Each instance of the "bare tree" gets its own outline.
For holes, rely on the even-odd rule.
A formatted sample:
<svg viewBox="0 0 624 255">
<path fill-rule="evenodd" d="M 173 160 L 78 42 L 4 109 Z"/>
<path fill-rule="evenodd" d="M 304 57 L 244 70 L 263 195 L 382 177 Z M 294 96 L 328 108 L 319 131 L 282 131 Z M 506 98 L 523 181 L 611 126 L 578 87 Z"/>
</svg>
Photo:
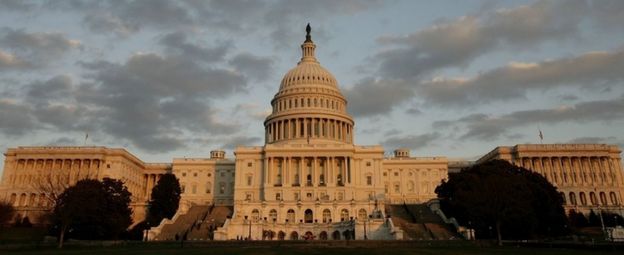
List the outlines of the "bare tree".
<svg viewBox="0 0 624 255">
<path fill-rule="evenodd" d="M 62 169 L 58 171 L 47 169 L 43 172 L 37 175 L 30 183 L 32 189 L 39 194 L 43 194 L 46 202 L 44 207 L 47 209 L 51 209 L 55 207 L 59 195 L 69 187 L 81 180 L 92 179 L 98 178 L 97 172 L 92 172 L 87 169 L 78 168 L 77 171 L 70 169 Z"/>
</svg>

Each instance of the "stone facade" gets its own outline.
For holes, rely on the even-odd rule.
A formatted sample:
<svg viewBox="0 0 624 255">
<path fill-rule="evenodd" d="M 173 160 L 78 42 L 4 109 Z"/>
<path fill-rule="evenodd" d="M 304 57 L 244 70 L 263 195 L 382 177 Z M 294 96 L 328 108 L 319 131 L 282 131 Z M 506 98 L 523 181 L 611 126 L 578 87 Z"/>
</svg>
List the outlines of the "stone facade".
<svg viewBox="0 0 624 255">
<path fill-rule="evenodd" d="M 569 210 L 573 209 L 586 213 L 591 209 L 598 210 L 603 209 L 623 214 L 622 200 L 624 183 L 621 159 L 621 151 L 616 145 L 596 144 L 521 144 L 512 147 L 502 146 L 496 148 L 479 159 L 476 163 L 479 163 L 495 159 L 502 159 L 539 173 L 558 188 L 564 198 L 565 208 Z"/>
<path fill-rule="evenodd" d="M 275 234 L 274 238 L 293 239 L 309 238 L 322 239 L 342 239 L 355 233 L 355 239 L 402 239 L 402 233 L 384 213 L 385 204 L 423 203 L 435 198 L 435 189 L 440 182 L 448 178 L 449 172 L 457 172 L 474 162 L 449 160 L 445 157 L 411 157 L 409 149 L 397 149 L 392 157 L 384 157 L 384 150 L 380 145 L 364 146 L 354 144 L 354 121 L 347 111 L 347 101 L 341 92 L 334 76 L 321 66 L 314 55 L 316 47 L 309 34 L 301 46 L 302 57 L 299 63 L 285 75 L 271 103 L 273 111 L 265 120 L 265 145 L 255 147 L 237 146 L 234 159 L 227 158 L 224 151 L 212 151 L 209 158 L 174 158 L 171 163 L 145 163 L 124 149 L 100 147 L 21 147 L 8 149 L 5 155 L 4 171 L 0 185 L 0 197 L 16 206 L 20 218 L 27 216 L 33 222 L 37 222 L 40 215 L 50 209 L 49 202 L 54 194 L 84 178 L 102 179 L 108 177 L 122 180 L 132 193 L 133 218 L 136 223 L 144 219 L 146 207 L 151 191 L 162 174 L 173 173 L 179 180 L 183 190 L 179 214 L 186 212 L 191 206 L 212 204 L 233 206 L 233 215 L 215 233 L 215 239 L 261 239 L 268 232 Z M 519 145 L 512 147 L 499 147 L 478 160 L 477 163 L 500 158 L 541 173 L 565 194 L 567 208 L 586 209 L 599 206 L 621 210 L 623 182 L 619 148 L 608 145 Z"/>
</svg>

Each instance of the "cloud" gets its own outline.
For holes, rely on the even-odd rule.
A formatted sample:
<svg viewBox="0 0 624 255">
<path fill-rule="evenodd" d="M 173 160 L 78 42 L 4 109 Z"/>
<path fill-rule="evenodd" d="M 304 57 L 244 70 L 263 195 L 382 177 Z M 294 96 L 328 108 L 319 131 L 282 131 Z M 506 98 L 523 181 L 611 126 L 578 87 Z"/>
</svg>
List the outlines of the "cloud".
<svg viewBox="0 0 624 255">
<path fill-rule="evenodd" d="M 350 113 L 357 117 L 369 117 L 386 113 L 392 110 L 395 106 L 405 102 L 414 96 L 414 91 L 406 86 L 403 81 L 364 79 L 352 87 L 345 90 L 343 90 L 349 104 L 348 108 Z"/>
<path fill-rule="evenodd" d="M 14 136 L 18 136 L 23 135 L 32 131 L 35 127 L 35 120 L 29 114 L 31 110 L 26 106 L 18 103 L 12 100 L 4 99 L 0 99 L 0 121 L 0 131 L 7 135 Z"/>
<path fill-rule="evenodd" d="M 261 57 L 248 53 L 240 53 L 229 60 L 229 64 L 233 66 L 242 73 L 249 77 L 254 79 L 257 81 L 264 81 L 268 80 L 273 72 L 273 68 L 274 62 L 272 58 L 268 57 Z"/>
<path fill-rule="evenodd" d="M 21 11 L 19 12 L 29 11 L 36 7 L 36 5 L 33 1 L 23 0 L 2 0 L 4 1 L 0 1 L 0 11 Z"/>
<path fill-rule="evenodd" d="M 256 144 L 262 141 L 262 139 L 258 137 L 257 137 L 236 136 L 234 137 L 228 138 L 226 142 L 222 144 L 221 148 L 226 149 L 234 149 L 238 146 L 249 146 L 255 144 Z"/>
<path fill-rule="evenodd" d="M 553 124 L 567 122 L 609 122 L 624 119 L 624 95 L 613 99 L 582 102 L 571 106 L 563 106 L 556 108 L 518 111 L 498 116 L 493 116 L 485 114 L 472 114 L 458 119 L 452 120 L 435 121 L 432 126 L 436 129 L 458 128 L 461 130 L 467 130 L 459 138 L 463 140 L 470 139 L 489 141 L 497 139 L 501 136 L 507 134 L 515 128 L 530 126 L 535 126 L 540 123 L 545 124 Z"/>
<path fill-rule="evenodd" d="M 591 89 L 604 89 L 615 84 L 621 85 L 624 80 L 624 74 L 619 67 L 624 66 L 624 51 L 617 51 L 613 52 L 590 52 L 578 56 L 534 63 L 512 63 L 506 66 L 481 73 L 474 77 L 461 79 L 437 78 L 423 82 L 417 90 L 429 105 L 450 106 L 463 108 L 467 105 L 497 101 L 505 101 L 520 98 L 524 98 L 529 90 L 536 90 L 543 91 L 566 86 L 572 86 Z"/>
<path fill-rule="evenodd" d="M 64 34 L 60 33 L 35 32 L 30 33 L 20 29 L 5 28 L 0 30 L 0 46 L 6 49 L 4 52 L 0 49 L 0 65 L 15 67 L 41 67 L 58 60 L 72 49 L 79 49 L 82 47 L 80 41 L 68 39 Z"/>
<path fill-rule="evenodd" d="M 389 138 L 382 142 L 382 145 L 387 148 L 408 148 L 416 150 L 428 146 L 433 142 L 441 137 L 441 134 L 437 132 L 429 133 L 419 135 L 415 135 L 395 136 Z"/>
<path fill-rule="evenodd" d="M 169 55 L 174 56 L 178 56 L 187 60 L 192 60 L 198 63 L 215 63 L 223 60 L 225 56 L 232 47 L 232 42 L 222 42 L 214 48 L 203 47 L 190 42 L 186 34 L 182 32 L 174 32 L 165 35 L 159 40 L 159 44 L 165 46 L 165 52 Z"/>
<path fill-rule="evenodd" d="M 90 84 L 83 85 L 77 93 L 77 98 L 80 103 L 97 111 L 102 118 L 94 120 L 104 132 L 114 137 L 128 140 L 141 149 L 159 152 L 171 151 L 184 146 L 184 138 L 196 131 L 208 134 L 230 134 L 238 130 L 238 124 L 228 124 L 216 119 L 216 111 L 210 107 L 211 100 L 217 98 L 225 98 L 246 89 L 246 81 L 241 75 L 227 70 L 196 65 L 193 61 L 175 57 L 165 57 L 151 53 L 149 54 L 135 54 L 123 65 L 105 62 L 82 63 L 83 67 L 89 71 Z"/>
<path fill-rule="evenodd" d="M 390 46 L 394 46 L 378 54 L 375 60 L 380 62 L 379 72 L 382 77 L 397 79 L 413 79 L 437 69 L 448 67 L 458 67 L 465 66 L 476 58 L 495 49 L 505 46 L 509 46 L 516 49 L 529 49 L 542 42 L 546 41 L 559 40 L 575 36 L 579 25 L 587 8 L 587 4 L 583 1 L 537 1 L 530 5 L 517 7 L 512 9 L 502 9 L 492 13 L 487 13 L 482 16 L 464 16 L 452 21 L 440 22 L 430 27 L 409 35 L 400 37 L 394 36 L 379 37 L 379 42 Z"/>
<path fill-rule="evenodd" d="M 499 49 L 528 50 L 544 42 L 558 41 L 577 36 L 579 23 L 583 20 L 588 8 L 587 2 L 577 0 L 573 1 L 537 1 L 528 5 L 465 16 L 452 20 L 438 22 L 431 26 L 405 36 L 382 36 L 377 41 L 385 48 L 369 59 L 374 59 L 377 70 L 372 72 L 372 75 L 345 92 L 355 106 L 351 108 L 356 116 L 370 116 L 387 114 L 396 107 L 417 97 L 421 98 L 429 105 L 465 107 L 466 103 L 486 98 L 490 100 L 500 94 L 506 99 L 524 93 L 522 85 L 508 90 L 506 80 L 494 80 L 491 85 L 480 83 L 480 79 L 474 82 L 474 87 L 463 85 L 473 80 L 441 78 L 428 79 L 428 75 L 445 68 L 454 67 L 465 67 L 479 57 Z"/>
<path fill-rule="evenodd" d="M 578 137 L 570 140 L 566 143 L 577 144 L 602 144 L 600 143 L 609 144 L 617 143 L 618 139 L 617 138 L 613 136 L 608 136 L 610 137 Z"/>
<path fill-rule="evenodd" d="M 84 25 L 91 31 L 98 34 L 105 33 L 111 33 L 121 38 L 125 38 L 139 31 L 139 26 L 136 24 L 130 24 L 118 17 L 109 12 L 99 11 L 96 11 L 84 16 L 83 21 Z"/>
<path fill-rule="evenodd" d="M 22 68 L 28 66 L 28 64 L 22 60 L 17 58 L 13 55 L 9 53 L 1 51 L 0 49 L 0 71 L 5 70 L 9 70 L 13 69 L 13 70 Z"/>
</svg>

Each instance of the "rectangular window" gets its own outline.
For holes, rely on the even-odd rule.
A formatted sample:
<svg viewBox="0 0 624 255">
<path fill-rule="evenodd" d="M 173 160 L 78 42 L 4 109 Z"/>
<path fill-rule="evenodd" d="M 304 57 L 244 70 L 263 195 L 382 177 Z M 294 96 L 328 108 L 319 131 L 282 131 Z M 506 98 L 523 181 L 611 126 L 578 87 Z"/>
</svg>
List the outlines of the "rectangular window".
<svg viewBox="0 0 624 255">
<path fill-rule="evenodd" d="M 366 176 L 366 181 L 367 185 L 370 185 L 368 186 L 372 185 L 372 176 Z"/>
<path fill-rule="evenodd" d="M 251 199 L 252 201 L 252 193 L 246 193 L 246 200 L 250 201 Z"/>
<path fill-rule="evenodd" d="M 252 185 L 252 176 L 247 176 L 247 185 L 250 186 Z"/>
<path fill-rule="evenodd" d="M 293 195 L 295 201 L 298 201 L 300 199 L 298 191 L 297 193 L 296 191 Z"/>
<path fill-rule="evenodd" d="M 371 166 L 371 162 L 369 161 L 367 161 L 366 164 L 366 166 Z"/>
<path fill-rule="evenodd" d="M 252 167 L 252 162 L 248 162 L 248 167 Z"/>
</svg>

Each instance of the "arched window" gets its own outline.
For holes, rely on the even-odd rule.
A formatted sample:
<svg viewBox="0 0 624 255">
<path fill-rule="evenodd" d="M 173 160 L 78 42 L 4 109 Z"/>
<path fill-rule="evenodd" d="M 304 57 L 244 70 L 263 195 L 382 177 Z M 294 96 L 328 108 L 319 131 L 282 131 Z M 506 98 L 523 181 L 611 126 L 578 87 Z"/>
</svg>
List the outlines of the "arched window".
<svg viewBox="0 0 624 255">
<path fill-rule="evenodd" d="M 20 195 L 19 206 L 25 206 L 27 201 L 26 202 L 27 198 L 27 195 L 23 193 L 23 194 Z"/>
<path fill-rule="evenodd" d="M 584 192 L 580 192 L 579 196 L 581 201 L 582 206 L 583 205 L 587 205 L 587 203 L 586 196 Z"/>
<path fill-rule="evenodd" d="M 10 200 L 11 201 L 9 201 L 11 205 L 16 206 L 17 206 L 16 201 L 17 203 L 17 196 L 14 192 L 12 195 L 11 193 Z"/>
<path fill-rule="evenodd" d="M 257 209 L 253 209 L 251 215 L 251 219 L 255 222 L 257 222 L 260 218 L 259 210 Z"/>
<path fill-rule="evenodd" d="M 362 208 L 358 212 L 358 219 L 362 220 L 366 220 L 368 218 L 366 210 Z"/>
<path fill-rule="evenodd" d="M 590 192 L 590 196 L 591 204 L 594 205 L 598 205 L 598 203 L 596 195 L 594 192 Z"/>
<path fill-rule="evenodd" d="M 46 201 L 47 203 L 46 195 L 43 193 L 42 192 L 39 196 L 38 206 L 40 207 L 44 207 L 48 205 L 47 204 Z"/>
<path fill-rule="evenodd" d="M 322 217 L 322 221 L 323 223 L 327 223 L 331 222 L 331 211 L 328 209 L 324 209 L 323 212 Z"/>
<path fill-rule="evenodd" d="M 563 201 L 563 205 L 567 204 L 566 203 L 566 198 L 564 193 L 562 192 L 559 193 Z"/>
<path fill-rule="evenodd" d="M 600 203 L 603 205 L 607 205 L 607 201 L 606 194 L 604 192 L 600 192 L 599 194 L 600 198 Z"/>
<path fill-rule="evenodd" d="M 287 212 L 287 216 L 286 218 L 287 222 L 294 223 L 295 223 L 295 211 L 293 209 L 289 209 Z"/>
<path fill-rule="evenodd" d="M 615 193 L 616 192 L 610 192 L 610 197 L 612 205 L 619 205 L 619 202 Z"/>
<path fill-rule="evenodd" d="M 210 194 L 211 192 L 212 186 L 211 182 L 207 182 L 206 187 L 206 194 Z"/>
<path fill-rule="evenodd" d="M 341 212 L 341 221 L 345 221 L 349 220 L 349 213 L 347 209 L 342 209 Z"/>
<path fill-rule="evenodd" d="M 577 202 L 575 193 L 571 192 L 569 194 L 570 204 L 573 205 L 577 205 Z"/>
<path fill-rule="evenodd" d="M 272 209 L 269 214 L 269 217 L 272 222 L 276 222 L 277 220 L 278 214 L 277 216 L 277 211 L 274 209 Z"/>
<path fill-rule="evenodd" d="M 304 216 L 304 222 L 307 223 L 313 223 L 313 211 L 311 209 L 307 209 L 306 211 L 305 209 Z"/>
</svg>

